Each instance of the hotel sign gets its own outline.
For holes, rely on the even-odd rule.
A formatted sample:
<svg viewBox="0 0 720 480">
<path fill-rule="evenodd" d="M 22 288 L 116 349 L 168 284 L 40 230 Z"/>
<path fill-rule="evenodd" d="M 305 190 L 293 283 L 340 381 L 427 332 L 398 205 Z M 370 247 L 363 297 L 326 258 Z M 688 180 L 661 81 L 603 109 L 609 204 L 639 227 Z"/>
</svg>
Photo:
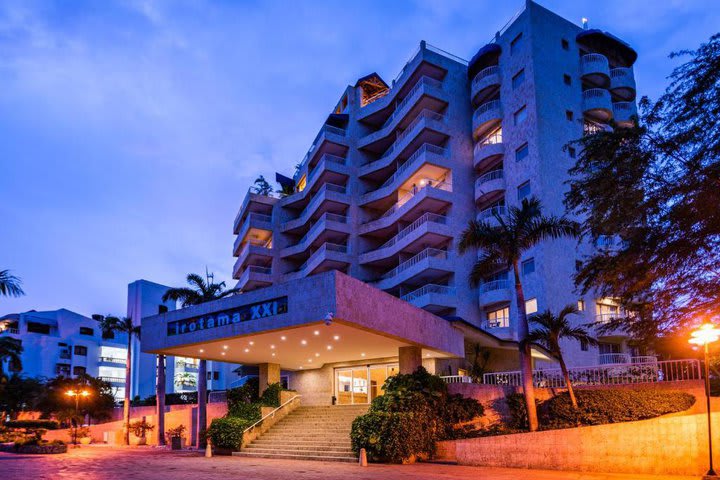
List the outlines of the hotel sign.
<svg viewBox="0 0 720 480">
<path fill-rule="evenodd" d="M 288 302 L 286 296 L 266 301 L 242 306 L 198 317 L 170 322 L 167 325 L 167 335 L 171 336 L 195 332 L 257 319 L 266 318 L 285 313 L 288 311 Z"/>
</svg>

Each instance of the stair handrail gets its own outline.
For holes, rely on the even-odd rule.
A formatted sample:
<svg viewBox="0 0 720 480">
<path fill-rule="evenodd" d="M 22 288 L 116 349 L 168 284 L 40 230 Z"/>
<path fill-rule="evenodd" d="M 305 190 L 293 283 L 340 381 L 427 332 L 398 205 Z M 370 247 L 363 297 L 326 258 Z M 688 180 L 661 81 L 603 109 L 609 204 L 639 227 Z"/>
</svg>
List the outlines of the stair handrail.
<svg viewBox="0 0 720 480">
<path fill-rule="evenodd" d="M 296 395 L 291 398 L 264 416 L 259 420 L 254 423 L 250 426 L 243 430 L 243 435 L 251 430 L 260 424 L 268 418 L 274 417 L 275 413 L 289 404 L 293 402 L 297 399 L 301 397 L 301 395 Z"/>
</svg>

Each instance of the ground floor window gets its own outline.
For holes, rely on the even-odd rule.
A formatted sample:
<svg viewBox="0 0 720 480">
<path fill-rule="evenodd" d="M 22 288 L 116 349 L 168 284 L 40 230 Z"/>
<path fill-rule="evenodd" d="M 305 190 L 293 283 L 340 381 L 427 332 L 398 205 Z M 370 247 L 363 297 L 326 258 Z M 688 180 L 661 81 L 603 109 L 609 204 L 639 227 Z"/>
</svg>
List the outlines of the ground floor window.
<svg viewBox="0 0 720 480">
<path fill-rule="evenodd" d="M 399 370 L 398 364 L 382 364 L 378 365 L 369 365 L 358 367 L 348 367 L 335 369 L 335 395 L 337 404 L 341 405 L 358 404 L 366 404 L 370 402 L 375 398 L 383 394 L 382 387 L 388 377 L 396 375 Z"/>
</svg>

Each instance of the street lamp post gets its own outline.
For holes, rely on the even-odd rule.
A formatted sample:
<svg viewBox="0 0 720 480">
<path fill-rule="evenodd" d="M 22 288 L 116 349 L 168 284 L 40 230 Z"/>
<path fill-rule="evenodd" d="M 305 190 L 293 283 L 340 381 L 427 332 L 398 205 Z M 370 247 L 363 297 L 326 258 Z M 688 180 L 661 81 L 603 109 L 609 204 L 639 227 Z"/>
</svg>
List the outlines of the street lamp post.
<svg viewBox="0 0 720 480">
<path fill-rule="evenodd" d="M 720 339 L 720 329 L 715 328 L 714 324 L 706 323 L 691 333 L 691 338 L 688 342 L 698 345 L 704 346 L 704 366 L 705 382 L 708 432 L 709 464 L 709 471 L 705 474 L 704 479 L 718 478 L 713 465 L 712 437 L 710 387 L 709 378 L 709 344 Z"/>
<path fill-rule="evenodd" d="M 73 444 L 77 446 L 77 428 L 78 430 L 77 421 L 77 417 L 79 409 L 79 403 L 80 397 L 88 397 L 90 394 L 90 392 L 86 390 L 69 390 L 65 393 L 70 397 L 74 397 L 75 401 L 75 419 L 73 420 L 75 424 L 73 435 Z"/>
</svg>

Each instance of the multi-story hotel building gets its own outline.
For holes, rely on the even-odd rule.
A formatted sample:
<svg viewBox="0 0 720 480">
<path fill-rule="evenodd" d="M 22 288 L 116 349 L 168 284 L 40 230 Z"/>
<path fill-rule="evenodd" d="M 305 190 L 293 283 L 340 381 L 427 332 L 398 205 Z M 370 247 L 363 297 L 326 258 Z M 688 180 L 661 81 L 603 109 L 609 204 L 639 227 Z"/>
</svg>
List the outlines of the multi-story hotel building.
<svg viewBox="0 0 720 480">
<path fill-rule="evenodd" d="M 578 152 L 567 144 L 613 121 L 620 126 L 628 124 L 636 113 L 633 65 L 637 54 L 627 44 L 608 33 L 576 25 L 532 2 L 468 62 L 423 42 L 393 81 L 386 81 L 373 72 L 346 89 L 320 129 L 292 180 L 293 193 L 279 198 L 249 190 L 234 223 L 234 279 L 247 291 L 336 269 L 439 316 L 457 317 L 502 339 L 516 340 L 514 289 L 507 272 L 500 272 L 475 288 L 467 280 L 475 258 L 472 254 L 458 255 L 456 239 L 472 218 L 492 222 L 532 194 L 541 200 L 546 213 L 563 215 L 567 173 Z M 584 325 L 619 313 L 612 301 L 577 294 L 572 277 L 583 253 L 573 238 L 542 243 L 523 258 L 522 275 L 529 312 L 547 309 L 558 311 L 567 304 L 577 304 L 583 312 L 575 321 Z M 567 344 L 572 365 L 604 363 L 631 353 L 623 335 L 605 336 L 599 350 Z"/>
</svg>

